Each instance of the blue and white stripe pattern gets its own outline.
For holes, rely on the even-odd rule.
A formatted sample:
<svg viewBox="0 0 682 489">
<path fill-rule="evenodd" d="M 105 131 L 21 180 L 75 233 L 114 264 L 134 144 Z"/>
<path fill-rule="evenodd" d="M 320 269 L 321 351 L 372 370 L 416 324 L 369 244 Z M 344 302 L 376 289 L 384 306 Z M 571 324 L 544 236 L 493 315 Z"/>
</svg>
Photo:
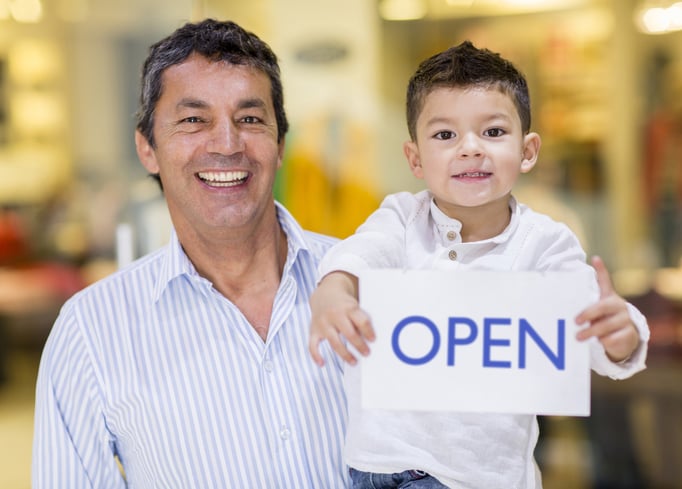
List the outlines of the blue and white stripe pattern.
<svg viewBox="0 0 682 489">
<path fill-rule="evenodd" d="M 309 322 L 308 297 L 315 284 L 316 266 L 333 239 L 301 230 L 290 215 L 278 204 L 279 218 L 288 236 L 289 252 L 280 288 L 276 297 L 268 338 L 264 343 L 238 309 L 195 271 L 173 234 L 170 244 L 77 294 L 65 304 L 48 340 L 41 361 L 37 389 L 32 477 L 34 488 L 237 488 L 241 489 L 308 488 L 332 489 L 349 487 L 348 473 L 341 459 L 346 419 L 346 404 L 342 383 L 342 365 L 325 343 L 326 367 L 315 366 L 307 350 Z M 118 458 L 126 474 L 124 479 L 114 456 Z"/>
</svg>

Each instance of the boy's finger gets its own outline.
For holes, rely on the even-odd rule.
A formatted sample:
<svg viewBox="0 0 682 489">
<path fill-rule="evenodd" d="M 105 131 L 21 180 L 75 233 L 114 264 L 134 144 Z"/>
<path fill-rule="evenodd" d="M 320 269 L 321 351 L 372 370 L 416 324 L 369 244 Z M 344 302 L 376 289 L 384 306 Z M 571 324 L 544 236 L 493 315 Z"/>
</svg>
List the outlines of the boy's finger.
<svg viewBox="0 0 682 489">
<path fill-rule="evenodd" d="M 371 321 L 370 317 L 361 309 L 357 309 L 351 313 L 350 319 L 356 327 L 358 332 L 365 340 L 370 342 L 375 340 L 375 335 L 373 327 Z"/>
<path fill-rule="evenodd" d="M 610 295 L 614 293 L 613 285 L 612 284 L 609 273 L 602 259 L 598 256 L 594 256 L 592 259 L 592 264 L 596 272 L 596 276 L 600 292 L 600 297 L 603 298 Z"/>
<path fill-rule="evenodd" d="M 324 361 L 319 351 L 319 344 L 321 340 L 320 338 L 315 338 L 312 336 L 310 336 L 308 348 L 314 362 L 320 367 L 324 366 Z"/>
</svg>

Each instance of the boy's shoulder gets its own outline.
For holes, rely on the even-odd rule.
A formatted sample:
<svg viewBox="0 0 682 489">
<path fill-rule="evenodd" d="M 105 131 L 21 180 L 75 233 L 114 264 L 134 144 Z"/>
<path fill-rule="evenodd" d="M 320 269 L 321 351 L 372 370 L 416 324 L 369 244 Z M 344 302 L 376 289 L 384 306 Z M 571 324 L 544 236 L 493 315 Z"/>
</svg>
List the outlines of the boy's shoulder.
<svg viewBox="0 0 682 489">
<path fill-rule="evenodd" d="M 525 204 L 517 202 L 517 212 L 519 216 L 519 224 L 521 228 L 525 228 L 528 232 L 532 231 L 535 236 L 542 236 L 550 240 L 559 240 L 568 239 L 571 241 L 582 242 L 578 235 L 568 224 L 553 217 L 546 213 L 537 211 Z"/>
<path fill-rule="evenodd" d="M 423 191 L 416 192 L 402 191 L 389 194 L 385 196 L 379 208 L 379 209 L 386 208 L 398 209 L 407 214 L 414 212 L 419 212 L 419 210 L 424 208 L 429 209 L 432 198 L 432 194 L 427 190 L 421 190 Z"/>
<path fill-rule="evenodd" d="M 518 202 L 516 203 L 519 214 L 523 220 L 531 222 L 550 228 L 557 227 L 568 228 L 568 225 L 564 222 L 554 217 L 547 213 L 537 210 L 522 202 Z"/>
</svg>

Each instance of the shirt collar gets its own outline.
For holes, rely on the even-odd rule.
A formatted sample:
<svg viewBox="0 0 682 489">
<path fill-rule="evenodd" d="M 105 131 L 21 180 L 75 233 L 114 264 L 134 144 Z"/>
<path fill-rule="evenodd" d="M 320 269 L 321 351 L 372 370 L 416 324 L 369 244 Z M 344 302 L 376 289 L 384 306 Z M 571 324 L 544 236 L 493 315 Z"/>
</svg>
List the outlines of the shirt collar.
<svg viewBox="0 0 682 489">
<path fill-rule="evenodd" d="M 154 292 L 154 300 L 158 301 L 169 284 L 175 279 L 184 276 L 205 280 L 199 274 L 191 261 L 184 251 L 174 228 L 172 228 L 169 242 L 166 247 Z M 288 240 L 288 251 L 283 275 L 288 274 L 300 251 L 308 251 L 309 247 L 305 239 L 303 230 L 290 213 L 279 202 L 275 201 L 277 216 Z"/>
<path fill-rule="evenodd" d="M 509 207 L 511 211 L 511 217 L 508 226 L 498 235 L 480 242 L 485 242 L 502 243 L 508 241 L 519 225 L 519 217 L 520 213 L 519 204 L 513 196 L 509 197 Z M 446 215 L 436 204 L 432 195 L 430 205 L 430 213 L 437 227 L 442 230 L 450 229 L 460 234 L 462 225 L 461 222 Z"/>
</svg>

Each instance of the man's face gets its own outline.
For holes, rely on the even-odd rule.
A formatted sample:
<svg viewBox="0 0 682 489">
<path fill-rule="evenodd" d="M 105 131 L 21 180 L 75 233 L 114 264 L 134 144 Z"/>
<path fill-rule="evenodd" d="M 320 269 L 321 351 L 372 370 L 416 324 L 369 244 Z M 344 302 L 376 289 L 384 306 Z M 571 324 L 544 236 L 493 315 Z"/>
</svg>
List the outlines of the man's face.
<svg viewBox="0 0 682 489">
<path fill-rule="evenodd" d="M 153 133 L 156 147 L 152 148 L 140 133 L 136 133 L 136 142 L 141 162 L 149 172 L 159 173 L 173 223 L 178 231 L 189 229 L 200 235 L 213 230 L 238 230 L 255 229 L 266 211 L 272 207 L 272 190 L 277 169 L 281 166 L 283 147 L 277 140 L 278 133 L 269 77 L 253 67 L 212 61 L 195 54 L 182 63 L 168 68 L 162 76 L 162 94 L 155 108 Z"/>
</svg>

